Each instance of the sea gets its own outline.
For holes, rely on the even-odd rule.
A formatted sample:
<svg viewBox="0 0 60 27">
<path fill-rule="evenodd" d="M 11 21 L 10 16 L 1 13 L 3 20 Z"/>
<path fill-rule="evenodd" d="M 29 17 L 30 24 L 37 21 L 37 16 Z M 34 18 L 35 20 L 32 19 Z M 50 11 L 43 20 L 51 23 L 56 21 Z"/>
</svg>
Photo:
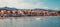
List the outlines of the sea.
<svg viewBox="0 0 60 27">
<path fill-rule="evenodd" d="M 36 17 L 31 16 L 33 17 L 0 17 L 0 27 L 60 27 L 60 16 L 34 16 Z"/>
</svg>

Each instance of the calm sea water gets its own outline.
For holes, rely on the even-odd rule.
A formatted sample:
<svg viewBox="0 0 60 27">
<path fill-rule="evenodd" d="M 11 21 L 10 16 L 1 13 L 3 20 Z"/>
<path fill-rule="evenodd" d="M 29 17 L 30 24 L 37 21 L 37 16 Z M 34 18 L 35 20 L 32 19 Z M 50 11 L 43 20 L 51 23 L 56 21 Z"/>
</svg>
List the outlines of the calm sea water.
<svg viewBox="0 0 60 27">
<path fill-rule="evenodd" d="M 55 16 L 51 17 L 53 16 L 49 17 L 3 17 L 7 19 L 0 19 L 0 27 L 60 27 L 60 17 Z"/>
</svg>

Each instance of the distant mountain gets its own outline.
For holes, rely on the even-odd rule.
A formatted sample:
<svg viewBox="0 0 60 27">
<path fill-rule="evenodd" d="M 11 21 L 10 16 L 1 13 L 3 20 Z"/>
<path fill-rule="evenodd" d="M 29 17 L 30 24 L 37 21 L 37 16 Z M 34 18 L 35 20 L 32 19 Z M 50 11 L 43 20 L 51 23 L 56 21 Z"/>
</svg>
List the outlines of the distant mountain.
<svg viewBox="0 0 60 27">
<path fill-rule="evenodd" d="M 0 8 L 1 11 L 3 9 L 8 10 L 19 10 L 17 8 L 13 8 L 7 7 L 2 7 L 4 8 Z M 44 9 L 36 8 L 31 10 L 41 10 L 48 11 L 51 12 L 56 10 Z M 30 10 L 28 9 L 23 9 L 26 10 Z"/>
<path fill-rule="evenodd" d="M 7 7 L 2 7 L 4 8 L 0 8 L 1 11 L 3 9 L 8 10 L 17 10 L 17 8 L 13 8 Z"/>
<path fill-rule="evenodd" d="M 37 8 L 33 10 L 42 10 L 52 12 L 56 10 L 47 9 L 43 9 Z"/>
</svg>

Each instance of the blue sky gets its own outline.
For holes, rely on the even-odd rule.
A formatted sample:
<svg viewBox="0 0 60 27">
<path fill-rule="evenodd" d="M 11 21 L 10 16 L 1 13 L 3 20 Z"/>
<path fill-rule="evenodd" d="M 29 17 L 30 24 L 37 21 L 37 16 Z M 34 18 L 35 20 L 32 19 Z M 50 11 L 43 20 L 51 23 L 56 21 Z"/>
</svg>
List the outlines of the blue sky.
<svg viewBox="0 0 60 27">
<path fill-rule="evenodd" d="M 51 9 L 56 10 L 60 10 L 60 0 L 0 0 L 0 7 L 4 7 L 5 6 L 10 7 L 21 8 L 26 9 L 30 8 L 30 9 L 34 8 L 38 8 Z"/>
</svg>

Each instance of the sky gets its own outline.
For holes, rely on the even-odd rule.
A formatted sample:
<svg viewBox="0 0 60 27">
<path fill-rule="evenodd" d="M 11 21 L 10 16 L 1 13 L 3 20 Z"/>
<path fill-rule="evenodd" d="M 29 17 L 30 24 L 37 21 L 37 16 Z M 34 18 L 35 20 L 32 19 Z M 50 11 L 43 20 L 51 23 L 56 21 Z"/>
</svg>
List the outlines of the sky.
<svg viewBox="0 0 60 27">
<path fill-rule="evenodd" d="M 20 9 L 29 9 L 40 8 L 47 9 L 60 10 L 60 0 L 0 0 L 0 7 L 12 7 Z"/>
</svg>

